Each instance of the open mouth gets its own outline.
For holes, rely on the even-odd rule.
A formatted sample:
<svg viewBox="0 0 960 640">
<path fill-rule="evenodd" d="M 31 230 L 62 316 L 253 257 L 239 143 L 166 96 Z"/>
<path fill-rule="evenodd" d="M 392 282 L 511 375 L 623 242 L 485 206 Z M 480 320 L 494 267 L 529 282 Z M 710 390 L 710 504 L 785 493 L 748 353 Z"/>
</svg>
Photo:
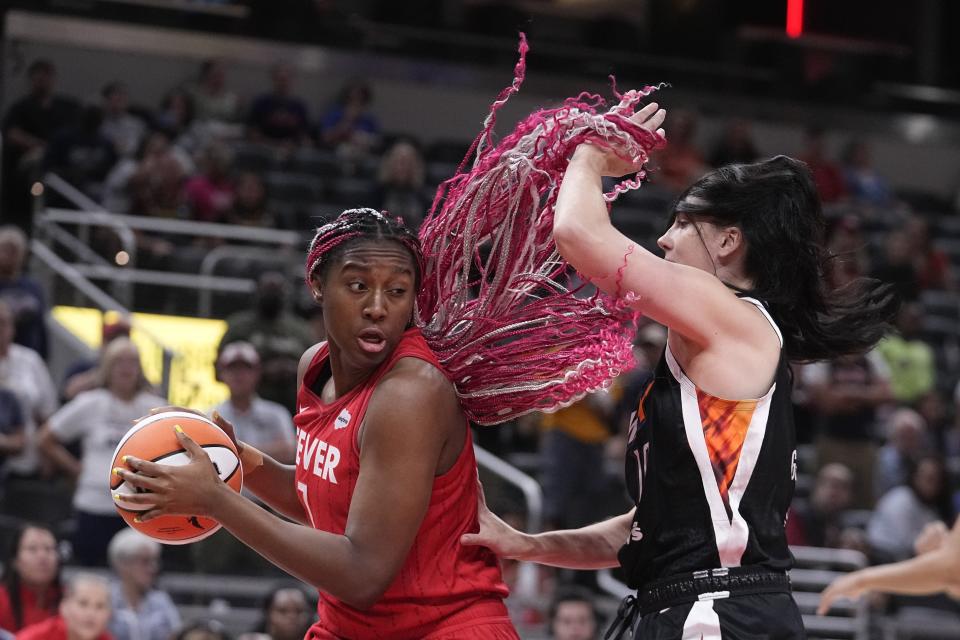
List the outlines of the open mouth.
<svg viewBox="0 0 960 640">
<path fill-rule="evenodd" d="M 386 346 L 386 338 L 382 331 L 375 329 L 367 329 L 359 333 L 357 340 L 360 349 L 368 353 L 380 353 Z"/>
</svg>

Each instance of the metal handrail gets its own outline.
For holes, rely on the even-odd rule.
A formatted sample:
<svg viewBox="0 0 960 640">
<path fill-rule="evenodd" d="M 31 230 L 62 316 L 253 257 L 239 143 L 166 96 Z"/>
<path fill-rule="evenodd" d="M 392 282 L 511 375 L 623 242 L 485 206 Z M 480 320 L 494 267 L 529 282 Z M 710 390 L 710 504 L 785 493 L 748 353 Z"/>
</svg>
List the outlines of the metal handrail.
<svg viewBox="0 0 960 640">
<path fill-rule="evenodd" d="M 543 520 L 543 492 L 541 486 L 535 479 L 486 450 L 476 445 L 475 454 L 478 465 L 519 489 L 524 496 L 527 507 L 527 515 L 526 532 L 531 533 L 541 532 Z"/>
<path fill-rule="evenodd" d="M 200 236 L 265 244 L 277 244 L 295 247 L 300 246 L 301 238 L 298 232 L 216 223 L 111 213 L 98 206 L 96 210 L 76 211 L 58 208 L 47 208 L 43 215 L 57 222 L 81 225 L 85 224 L 91 215 L 98 223 L 107 218 L 114 224 L 133 230 L 141 230 L 167 234 Z"/>
<path fill-rule="evenodd" d="M 221 276 L 207 276 L 183 273 L 142 269 L 121 268 L 108 265 L 85 265 L 77 264 L 73 266 L 76 271 L 89 278 L 110 280 L 114 282 L 156 285 L 198 290 L 198 317 L 209 317 L 211 310 L 211 291 L 216 290 L 223 292 L 249 294 L 256 289 L 256 281 L 252 279 Z"/>
<path fill-rule="evenodd" d="M 277 250 L 258 247 L 240 247 L 233 245 L 221 245 L 208 252 L 201 262 L 198 272 L 199 278 L 212 278 L 214 270 L 221 261 L 228 258 L 235 258 L 274 259 L 278 258 Z M 198 302 L 198 314 L 203 317 L 209 317 L 212 310 L 212 288 L 200 290 Z M 282 251 L 279 257 L 286 259 L 290 257 Z"/>
<path fill-rule="evenodd" d="M 171 366 L 172 361 L 178 354 L 167 346 L 153 334 L 134 319 L 129 309 L 91 282 L 74 266 L 64 261 L 38 239 L 33 239 L 31 243 L 31 256 L 39 260 L 54 273 L 61 277 L 90 299 L 102 311 L 115 311 L 124 317 L 137 331 L 142 333 L 160 346 L 162 354 L 161 385 L 162 394 L 166 397 L 169 390 Z"/>
<path fill-rule="evenodd" d="M 519 489 L 525 498 L 527 508 L 526 531 L 530 533 L 537 533 L 541 531 L 543 520 L 543 492 L 539 483 L 533 478 L 505 461 L 479 446 L 475 446 L 475 456 L 479 466 Z M 520 562 L 518 568 L 517 585 L 529 585 L 535 598 L 539 599 L 541 595 L 536 564 L 528 562 Z"/>
</svg>

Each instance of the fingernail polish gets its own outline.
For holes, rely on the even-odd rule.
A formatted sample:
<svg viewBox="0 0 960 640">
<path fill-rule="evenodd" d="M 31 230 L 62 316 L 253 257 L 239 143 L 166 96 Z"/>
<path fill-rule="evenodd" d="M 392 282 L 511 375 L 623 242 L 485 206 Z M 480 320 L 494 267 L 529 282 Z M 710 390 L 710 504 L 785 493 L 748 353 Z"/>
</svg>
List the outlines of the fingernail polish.
<svg viewBox="0 0 960 640">
<path fill-rule="evenodd" d="M 115 501 L 120 501 L 120 499 L 121 499 L 119 495 L 115 493 L 111 493 L 112 496 Z"/>
<path fill-rule="evenodd" d="M 142 523 L 142 520 L 140 516 L 135 516 L 134 521 L 134 522 L 138 524 Z"/>
<path fill-rule="evenodd" d="M 175 431 L 182 434 L 184 431 L 181 426 L 177 424 L 177 425 L 174 426 Z"/>
<path fill-rule="evenodd" d="M 121 471 L 123 470 L 118 467 L 114 467 L 116 468 L 113 468 L 113 474 L 117 476 L 121 476 Z"/>
<path fill-rule="evenodd" d="M 126 464 L 127 464 L 130 458 L 130 456 L 128 455 L 124 455 L 121 459 L 122 462 Z"/>
</svg>

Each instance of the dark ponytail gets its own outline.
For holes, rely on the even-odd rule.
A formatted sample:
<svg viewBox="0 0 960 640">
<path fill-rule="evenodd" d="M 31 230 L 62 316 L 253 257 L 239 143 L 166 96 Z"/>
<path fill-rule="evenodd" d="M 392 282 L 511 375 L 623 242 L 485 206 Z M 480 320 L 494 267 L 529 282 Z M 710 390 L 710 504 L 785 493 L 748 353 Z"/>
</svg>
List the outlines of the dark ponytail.
<svg viewBox="0 0 960 640">
<path fill-rule="evenodd" d="M 890 285 L 863 277 L 835 290 L 830 288 L 825 275 L 832 259 L 824 247 L 825 223 L 819 198 L 809 170 L 803 163 L 783 155 L 757 163 L 728 165 L 707 174 L 682 194 L 674 211 L 722 226 L 735 226 L 741 229 L 747 245 L 745 271 L 755 284 L 748 293 L 765 302 L 784 335 L 786 356 L 793 361 L 816 361 L 869 350 L 889 331 L 899 305 Z"/>
</svg>

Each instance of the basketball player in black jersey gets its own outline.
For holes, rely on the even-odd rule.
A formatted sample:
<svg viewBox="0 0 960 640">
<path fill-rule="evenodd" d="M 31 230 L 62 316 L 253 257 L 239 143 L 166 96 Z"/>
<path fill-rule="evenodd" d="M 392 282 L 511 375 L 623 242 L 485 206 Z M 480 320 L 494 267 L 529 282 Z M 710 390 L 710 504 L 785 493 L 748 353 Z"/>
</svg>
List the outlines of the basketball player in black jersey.
<svg viewBox="0 0 960 640">
<path fill-rule="evenodd" d="M 481 531 L 462 542 L 486 545 L 505 557 L 583 570 L 621 566 L 637 595 L 624 601 L 616 626 L 646 640 L 770 638 L 804 638 L 802 619 L 791 595 L 786 571 L 793 565 L 783 529 L 796 478 L 789 364 L 868 350 L 887 330 L 897 305 L 887 287 L 866 279 L 832 292 L 822 278 L 829 257 L 823 246 L 823 214 L 808 168 L 784 155 L 754 164 L 725 166 L 706 175 L 681 194 L 671 215 L 671 224 L 657 243 L 664 252 L 663 260 L 640 247 L 612 226 L 602 194 L 601 177 L 622 175 L 642 168 L 611 150 L 584 144 L 573 155 L 560 188 L 553 234 L 562 256 L 604 291 L 626 297 L 644 314 L 668 327 L 668 342 L 651 384 L 641 393 L 629 433 L 625 478 L 636 508 L 622 516 L 580 529 L 528 535 L 513 530 L 481 505 Z M 633 121 L 651 131 L 661 126 L 666 114 L 653 103 L 633 115 Z"/>
</svg>

